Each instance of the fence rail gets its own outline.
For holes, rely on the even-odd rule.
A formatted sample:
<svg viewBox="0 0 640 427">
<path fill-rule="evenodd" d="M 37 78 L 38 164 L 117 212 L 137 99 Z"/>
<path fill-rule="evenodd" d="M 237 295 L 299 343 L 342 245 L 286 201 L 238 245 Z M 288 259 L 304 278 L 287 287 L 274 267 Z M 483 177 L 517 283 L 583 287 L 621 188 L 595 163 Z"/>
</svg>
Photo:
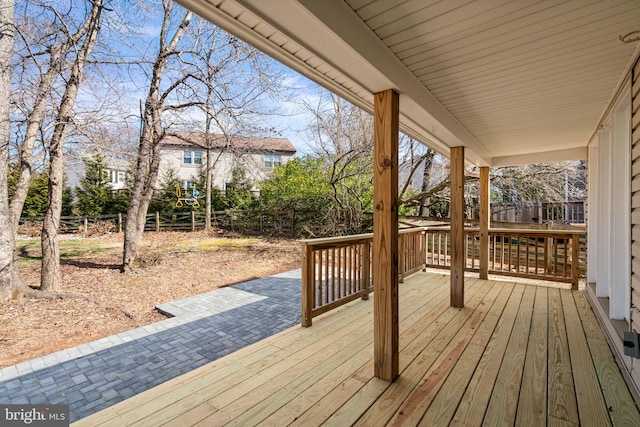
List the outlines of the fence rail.
<svg viewBox="0 0 640 427">
<path fill-rule="evenodd" d="M 255 234 L 271 236 L 296 237 L 303 235 L 316 235 L 322 232 L 316 220 L 316 213 L 308 211 L 289 210 L 283 211 L 261 211 L 225 210 L 212 212 L 211 223 L 213 227 L 239 232 L 245 234 Z M 144 228 L 145 232 L 170 231 L 190 231 L 201 230 L 205 228 L 205 211 L 187 211 L 185 212 L 156 212 L 147 214 Z M 122 232 L 126 219 L 126 214 L 115 214 L 92 216 L 65 216 L 61 217 L 60 233 L 68 233 L 97 234 L 105 231 L 112 232 Z M 23 218 L 21 222 L 22 232 L 28 234 L 40 233 L 42 225 L 42 218 Z"/>
<path fill-rule="evenodd" d="M 371 257 L 372 233 L 352 236 L 302 240 L 302 326 L 311 326 L 312 318 L 358 298 L 366 299 L 373 288 L 371 273 Z M 586 249 L 582 246 L 584 231 L 571 230 L 489 229 L 489 274 L 571 283 L 573 288 L 577 288 L 579 276 L 586 263 L 580 261 L 581 254 L 586 256 Z M 420 227 L 400 230 L 398 238 L 398 269 L 400 283 L 408 275 L 427 267 L 449 269 L 451 260 L 450 228 L 438 228 Z M 467 228 L 465 232 L 465 270 L 478 272 L 480 268 L 480 249 L 479 228 Z"/>
</svg>

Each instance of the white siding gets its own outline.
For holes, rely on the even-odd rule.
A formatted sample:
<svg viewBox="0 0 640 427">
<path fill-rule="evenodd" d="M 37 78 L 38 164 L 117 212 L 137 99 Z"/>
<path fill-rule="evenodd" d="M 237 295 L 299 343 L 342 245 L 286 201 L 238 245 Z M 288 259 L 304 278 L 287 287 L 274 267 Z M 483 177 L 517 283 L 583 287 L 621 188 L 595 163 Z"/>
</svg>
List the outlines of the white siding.
<svg viewBox="0 0 640 427">
<path fill-rule="evenodd" d="M 266 153 L 260 152 L 239 154 L 217 150 L 213 150 L 212 154 L 213 170 L 213 186 L 221 190 L 225 189 L 225 184 L 231 182 L 233 170 L 241 167 L 245 172 L 247 180 L 255 184 L 268 177 L 272 169 L 265 167 L 264 157 Z M 196 181 L 200 170 L 206 166 L 206 150 L 202 149 L 202 164 L 184 164 L 183 159 L 184 151 L 190 149 L 183 147 L 164 146 L 161 150 L 161 160 L 158 185 L 162 182 L 166 173 L 171 169 L 175 171 L 178 179 L 182 181 Z M 283 164 L 289 161 L 293 156 L 289 154 L 280 154 Z"/>
</svg>

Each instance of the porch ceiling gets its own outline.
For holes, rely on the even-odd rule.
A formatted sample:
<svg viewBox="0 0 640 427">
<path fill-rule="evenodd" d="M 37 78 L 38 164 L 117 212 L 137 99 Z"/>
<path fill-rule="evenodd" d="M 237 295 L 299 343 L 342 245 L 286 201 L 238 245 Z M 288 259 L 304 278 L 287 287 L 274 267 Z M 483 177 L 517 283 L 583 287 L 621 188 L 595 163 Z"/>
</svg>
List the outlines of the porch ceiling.
<svg viewBox="0 0 640 427">
<path fill-rule="evenodd" d="M 368 111 L 373 111 L 373 93 L 392 88 L 400 92 L 401 130 L 446 155 L 453 146 L 465 145 L 467 160 L 477 165 L 490 166 L 584 158 L 588 144 L 639 51 L 638 42 L 620 43 L 618 37 L 640 29 L 640 2 L 633 0 L 582 1 L 466 0 L 271 0 L 177 0 L 188 8 Z"/>
</svg>

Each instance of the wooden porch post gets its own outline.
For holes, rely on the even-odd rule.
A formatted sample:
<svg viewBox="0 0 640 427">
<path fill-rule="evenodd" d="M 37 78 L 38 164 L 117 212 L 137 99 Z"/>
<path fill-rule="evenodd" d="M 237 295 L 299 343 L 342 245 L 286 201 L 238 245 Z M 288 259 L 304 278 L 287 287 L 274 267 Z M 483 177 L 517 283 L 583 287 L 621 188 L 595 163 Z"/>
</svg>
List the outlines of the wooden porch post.
<svg viewBox="0 0 640 427">
<path fill-rule="evenodd" d="M 450 153 L 450 165 L 451 199 L 450 206 L 451 228 L 451 276 L 450 303 L 452 307 L 460 308 L 464 307 L 464 280 L 465 256 L 464 209 L 464 147 L 452 147 Z"/>
<path fill-rule="evenodd" d="M 481 167 L 480 170 L 479 192 L 480 212 L 480 224 L 479 258 L 479 275 L 480 279 L 488 279 L 489 257 L 489 238 L 490 216 L 490 196 L 489 173 L 489 167 Z"/>
<path fill-rule="evenodd" d="M 399 94 L 391 89 L 374 95 L 374 224 L 372 257 L 374 294 L 374 372 L 376 377 L 390 382 L 395 380 L 399 374 L 398 282 L 398 218 L 397 207 L 398 185 L 398 143 L 399 121 Z"/>
</svg>

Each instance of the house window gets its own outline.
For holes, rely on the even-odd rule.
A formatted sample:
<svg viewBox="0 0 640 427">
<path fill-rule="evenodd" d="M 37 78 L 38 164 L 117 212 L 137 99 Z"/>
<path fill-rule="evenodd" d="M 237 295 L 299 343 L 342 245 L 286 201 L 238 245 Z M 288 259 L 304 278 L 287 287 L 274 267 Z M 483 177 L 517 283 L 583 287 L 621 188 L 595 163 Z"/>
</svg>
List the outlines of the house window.
<svg viewBox="0 0 640 427">
<path fill-rule="evenodd" d="M 109 170 L 107 176 L 109 180 L 112 184 L 116 184 L 124 182 L 125 176 L 125 172 L 112 170 Z"/>
<path fill-rule="evenodd" d="M 182 188 L 185 190 L 189 190 L 195 187 L 195 182 L 193 181 L 182 181 Z"/>
<path fill-rule="evenodd" d="M 202 164 L 202 152 L 198 150 L 194 150 L 190 151 L 184 151 L 183 159 L 183 163 L 186 164 Z"/>
<path fill-rule="evenodd" d="M 273 168 L 282 164 L 282 160 L 281 155 L 277 154 L 266 154 L 264 155 L 265 167 L 268 168 Z"/>
</svg>

